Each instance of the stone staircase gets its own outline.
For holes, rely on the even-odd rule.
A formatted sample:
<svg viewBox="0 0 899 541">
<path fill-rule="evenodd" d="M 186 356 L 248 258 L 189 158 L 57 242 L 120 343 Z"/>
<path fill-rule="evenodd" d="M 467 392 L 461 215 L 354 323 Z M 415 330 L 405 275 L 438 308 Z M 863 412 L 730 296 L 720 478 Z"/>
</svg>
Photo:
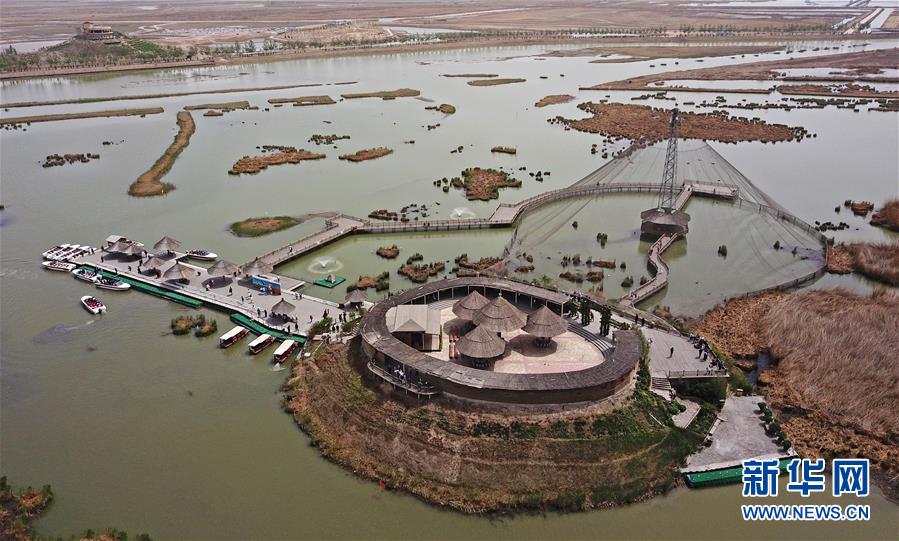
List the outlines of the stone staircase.
<svg viewBox="0 0 899 541">
<path fill-rule="evenodd" d="M 667 377 L 651 377 L 651 390 L 657 394 L 658 394 L 667 400 L 671 397 L 672 388 L 669 381 Z"/>
<path fill-rule="evenodd" d="M 603 353 L 613 348 L 612 342 L 604 337 L 595 334 L 586 329 L 577 322 L 569 322 L 569 331 L 582 337 L 589 343 L 593 345 Z"/>
</svg>

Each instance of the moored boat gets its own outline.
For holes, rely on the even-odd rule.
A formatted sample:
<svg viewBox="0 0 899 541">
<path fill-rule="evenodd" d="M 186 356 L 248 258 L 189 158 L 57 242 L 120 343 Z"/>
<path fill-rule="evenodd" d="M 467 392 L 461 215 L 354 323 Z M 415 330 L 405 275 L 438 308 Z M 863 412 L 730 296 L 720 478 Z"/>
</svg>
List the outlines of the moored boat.
<svg viewBox="0 0 899 541">
<path fill-rule="evenodd" d="M 93 283 L 100 275 L 96 272 L 87 268 L 79 268 L 72 271 L 73 276 L 77 279 Z"/>
<path fill-rule="evenodd" d="M 42 262 L 41 264 L 45 269 L 64 272 L 69 272 L 73 270 L 76 266 L 75 264 L 56 261 L 51 260 Z"/>
<path fill-rule="evenodd" d="M 265 349 L 269 346 L 275 341 L 275 337 L 268 334 L 262 334 L 252 341 L 249 345 L 248 350 L 251 355 L 255 355 L 259 353 Z"/>
<path fill-rule="evenodd" d="M 65 250 L 66 250 L 72 246 L 69 244 L 62 244 L 54 247 L 42 253 L 42 258 L 48 259 L 52 256 Z"/>
<path fill-rule="evenodd" d="M 221 348 L 227 348 L 240 340 L 249 333 L 248 329 L 237 325 L 219 338 Z"/>
<path fill-rule="evenodd" d="M 273 356 L 274 362 L 278 364 L 281 364 L 289 358 L 290 354 L 298 348 L 300 344 L 293 340 L 284 340 L 278 347 Z"/>
<path fill-rule="evenodd" d="M 122 281 L 104 277 L 98 276 L 94 282 L 96 287 L 103 289 L 111 290 L 116 291 L 124 291 L 130 289 L 131 285 Z"/>
<path fill-rule="evenodd" d="M 107 308 L 100 300 L 91 296 L 87 295 L 80 298 L 81 302 L 85 309 L 95 315 L 106 312 Z"/>
<path fill-rule="evenodd" d="M 218 255 L 214 253 L 204 250 L 191 250 L 186 252 L 187 256 L 193 259 L 201 260 L 210 261 L 217 259 Z"/>
</svg>

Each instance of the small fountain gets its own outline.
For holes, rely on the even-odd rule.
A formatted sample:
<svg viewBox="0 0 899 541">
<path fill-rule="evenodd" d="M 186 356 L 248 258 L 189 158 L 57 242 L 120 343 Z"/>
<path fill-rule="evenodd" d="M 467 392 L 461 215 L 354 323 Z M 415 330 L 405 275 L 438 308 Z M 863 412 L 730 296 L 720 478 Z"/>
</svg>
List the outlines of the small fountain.
<svg viewBox="0 0 899 541">
<path fill-rule="evenodd" d="M 332 256 L 321 256 L 316 258 L 307 268 L 309 272 L 320 274 L 326 274 L 333 273 L 343 268 L 344 264 Z"/>
<path fill-rule="evenodd" d="M 465 219 L 471 219 L 477 217 L 474 211 L 467 207 L 459 207 L 454 209 L 453 209 L 450 215 L 450 219 L 456 219 L 454 220 Z"/>
</svg>

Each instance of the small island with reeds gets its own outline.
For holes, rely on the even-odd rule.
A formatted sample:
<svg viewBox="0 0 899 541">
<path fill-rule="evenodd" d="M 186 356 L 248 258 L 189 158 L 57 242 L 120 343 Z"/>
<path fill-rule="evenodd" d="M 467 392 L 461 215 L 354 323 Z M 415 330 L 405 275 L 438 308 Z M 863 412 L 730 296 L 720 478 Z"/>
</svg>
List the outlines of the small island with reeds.
<svg viewBox="0 0 899 541">
<path fill-rule="evenodd" d="M 379 158 L 391 154 L 394 150 L 384 147 L 378 147 L 374 148 L 360 150 L 354 153 L 339 156 L 339 159 L 352 162 L 360 162 Z"/>
<path fill-rule="evenodd" d="M 177 123 L 179 130 L 170 146 L 166 149 L 161 157 L 153 164 L 149 170 L 139 176 L 136 181 L 132 183 L 129 189 L 129 195 L 139 197 L 145 197 L 163 195 L 175 189 L 174 183 L 164 183 L 160 180 L 167 174 L 182 151 L 188 146 L 196 128 L 194 120 L 190 112 L 180 110 L 177 114 Z"/>
<path fill-rule="evenodd" d="M 288 216 L 275 216 L 273 217 L 260 217 L 250 218 L 231 224 L 230 231 L 237 236 L 242 237 L 256 237 L 265 235 L 292 227 L 301 223 L 298 219 Z"/>
</svg>

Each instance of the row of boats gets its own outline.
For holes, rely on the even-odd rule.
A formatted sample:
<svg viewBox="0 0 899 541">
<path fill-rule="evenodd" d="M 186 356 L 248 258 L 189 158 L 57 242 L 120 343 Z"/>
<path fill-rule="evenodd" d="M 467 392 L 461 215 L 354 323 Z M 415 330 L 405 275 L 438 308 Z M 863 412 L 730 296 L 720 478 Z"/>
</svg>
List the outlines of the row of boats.
<svg viewBox="0 0 899 541">
<path fill-rule="evenodd" d="M 87 245 L 69 244 L 61 244 L 42 253 L 43 258 L 50 261 L 65 262 L 73 258 L 96 252 L 98 249 Z"/>
<path fill-rule="evenodd" d="M 218 338 L 220 347 L 224 349 L 230 347 L 244 338 L 250 332 L 247 328 L 240 326 L 236 326 Z M 296 341 L 288 339 L 282 341 L 273 354 L 273 359 L 275 363 L 279 365 L 288 360 L 290 355 L 300 347 L 300 344 Z M 248 346 L 248 353 L 252 355 L 257 355 L 270 346 L 276 341 L 275 337 L 269 334 L 261 334 L 252 341 Z"/>
</svg>

